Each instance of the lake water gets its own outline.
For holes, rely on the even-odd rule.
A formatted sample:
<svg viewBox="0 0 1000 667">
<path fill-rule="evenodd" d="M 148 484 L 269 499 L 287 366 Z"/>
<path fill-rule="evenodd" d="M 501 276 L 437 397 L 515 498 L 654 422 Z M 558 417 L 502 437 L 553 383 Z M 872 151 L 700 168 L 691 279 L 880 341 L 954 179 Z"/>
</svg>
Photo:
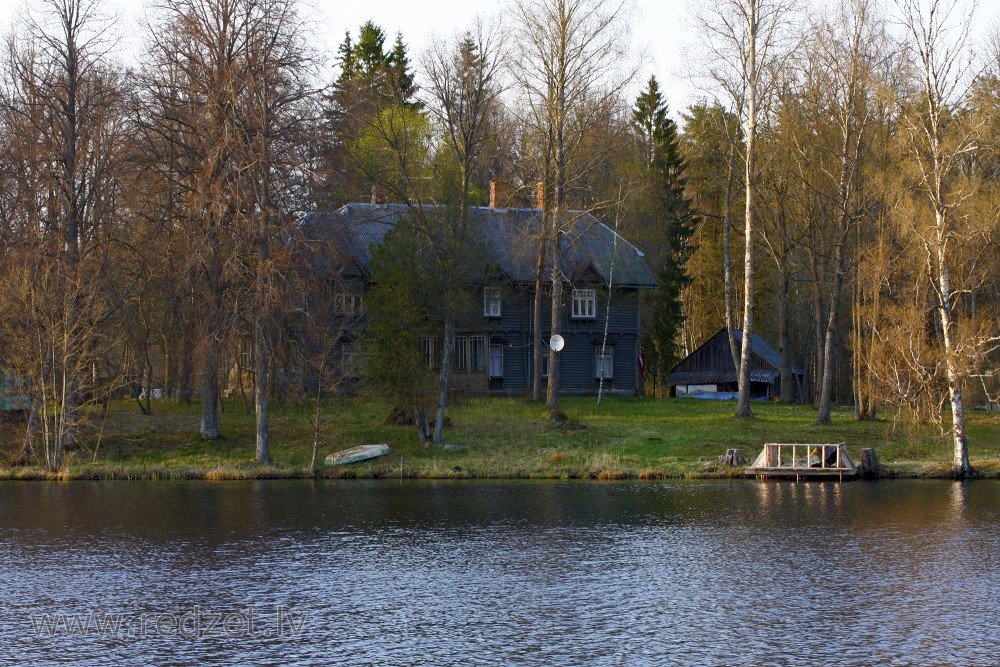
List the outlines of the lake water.
<svg viewBox="0 0 1000 667">
<path fill-rule="evenodd" d="M 147 482 L 0 483 L 0 664 L 169 665 L 771 665 L 997 665 L 1000 654 L 1000 483 L 920 481 L 826 483 L 688 482 L 644 483 L 270 481 L 266 482 Z"/>
</svg>

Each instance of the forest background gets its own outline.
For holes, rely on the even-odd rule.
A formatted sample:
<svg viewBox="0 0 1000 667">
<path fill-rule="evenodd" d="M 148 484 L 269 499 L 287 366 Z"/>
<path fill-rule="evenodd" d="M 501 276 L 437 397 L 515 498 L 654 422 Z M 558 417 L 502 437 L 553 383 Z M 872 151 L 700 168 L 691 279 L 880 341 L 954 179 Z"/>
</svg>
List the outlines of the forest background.
<svg viewBox="0 0 1000 667">
<path fill-rule="evenodd" d="M 325 252 L 300 233 L 302 215 L 372 198 L 448 209 L 452 216 L 420 216 L 397 236 L 398 262 L 374 279 L 402 307 L 431 308 L 402 287 L 433 275 L 444 347 L 479 283 L 468 278 L 468 207 L 487 204 L 491 181 L 500 184 L 508 206 L 534 206 L 540 181 L 546 195 L 542 235 L 524 241 L 537 247 L 540 267 L 571 211 L 590 210 L 642 249 L 661 286 L 646 298 L 643 338 L 650 358 L 646 392 L 661 395 L 670 366 L 723 326 L 761 334 L 781 352 L 783 387 L 791 387 L 791 365 L 807 369 L 801 399 L 817 405 L 817 424 L 831 421 L 831 405 L 852 405 L 855 420 L 875 420 L 881 413 L 937 428 L 952 447 L 955 474 L 969 474 L 966 412 L 997 403 L 998 269 L 1000 38 L 996 30 L 972 34 L 973 8 L 950 0 L 846 0 L 814 6 L 778 0 L 729 0 L 694 6 L 685 17 L 700 40 L 685 58 L 696 96 L 673 116 L 657 77 L 646 77 L 632 36 L 636 14 L 628 3 L 585 0 L 524 0 L 432 40 L 417 54 L 371 21 L 347 32 L 333 55 L 318 49 L 301 7 L 291 0 L 176 0 L 146 7 L 136 63 L 119 56 L 118 26 L 99 1 L 47 0 L 18 18 L 3 46 L 0 100 L 0 354 L 7 385 L 27 398 L 22 458 L 58 472 L 65 452 L 100 436 L 113 400 L 130 393 L 140 414 L 152 412 L 154 387 L 170 400 L 199 406 L 201 438 L 218 439 L 220 397 L 235 390 L 255 417 L 255 460 L 270 461 L 270 401 L 313 402 L 317 450 L 325 398 L 352 377 L 358 355 L 342 346 L 343 329 L 311 316 L 320 311 L 357 314 L 332 276 L 307 269 Z M 428 332 L 397 327 L 395 344 L 364 349 L 366 388 L 414 410 L 422 439 L 441 443 L 449 390 L 449 358 L 429 369 L 405 342 Z M 750 417 L 747 349 L 731 348 L 741 378 L 737 416 Z M 539 274 L 537 296 L 562 305 L 561 276 Z M 558 372 L 552 372 L 544 392 L 548 413 L 558 415 Z M 530 398 L 543 400 L 540 376 Z M 397 364 L 380 375 L 378 359 Z"/>
</svg>

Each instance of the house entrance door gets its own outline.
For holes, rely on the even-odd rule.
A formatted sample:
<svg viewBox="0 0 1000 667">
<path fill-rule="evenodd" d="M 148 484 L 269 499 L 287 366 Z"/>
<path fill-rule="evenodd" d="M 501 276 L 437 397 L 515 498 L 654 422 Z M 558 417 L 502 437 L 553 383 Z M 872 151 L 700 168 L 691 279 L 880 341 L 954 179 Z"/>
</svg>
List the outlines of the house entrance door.
<svg viewBox="0 0 1000 667">
<path fill-rule="evenodd" d="M 490 344 L 489 349 L 489 378 L 499 378 L 503 377 L 503 344 Z"/>
</svg>

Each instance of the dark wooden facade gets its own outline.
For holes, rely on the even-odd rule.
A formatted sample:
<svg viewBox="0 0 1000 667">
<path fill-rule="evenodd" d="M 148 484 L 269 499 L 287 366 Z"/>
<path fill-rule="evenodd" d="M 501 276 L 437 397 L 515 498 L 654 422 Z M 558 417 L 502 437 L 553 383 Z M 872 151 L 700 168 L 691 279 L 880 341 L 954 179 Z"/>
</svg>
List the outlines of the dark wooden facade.
<svg viewBox="0 0 1000 667">
<path fill-rule="evenodd" d="M 561 392 L 569 394 L 596 392 L 603 378 L 604 392 L 634 394 L 638 388 L 637 358 L 639 345 L 640 290 L 657 286 L 637 249 L 615 233 L 588 214 L 580 214 L 580 224 L 568 232 L 563 253 L 564 273 L 569 279 L 564 283 L 559 332 L 566 344 L 559 354 Z M 498 283 L 483 286 L 481 313 L 462 322 L 457 333 L 453 379 L 454 392 L 475 394 L 519 395 L 529 391 L 533 373 L 532 362 L 534 275 L 534 249 L 522 240 L 541 222 L 538 209 L 493 209 L 479 206 L 470 213 L 478 218 L 491 251 L 489 261 L 504 278 Z M 336 234 L 343 270 L 339 278 L 350 291 L 363 295 L 370 283 L 369 264 L 372 244 L 379 243 L 398 217 L 406 214 L 406 206 L 351 204 L 334 213 L 309 215 L 304 222 L 315 236 Z M 331 327 L 342 326 L 344 333 L 343 353 L 352 355 L 351 342 L 360 338 L 366 328 L 363 310 L 345 323 L 331 319 Z M 544 295 L 540 329 L 545 342 L 551 334 L 551 303 L 548 294 Z M 441 359 L 441 339 L 423 340 L 432 366 Z M 614 269 L 612 288 L 607 288 L 612 265 Z M 574 297 L 583 302 L 574 307 Z M 547 359 L 542 372 L 547 375 Z"/>
</svg>

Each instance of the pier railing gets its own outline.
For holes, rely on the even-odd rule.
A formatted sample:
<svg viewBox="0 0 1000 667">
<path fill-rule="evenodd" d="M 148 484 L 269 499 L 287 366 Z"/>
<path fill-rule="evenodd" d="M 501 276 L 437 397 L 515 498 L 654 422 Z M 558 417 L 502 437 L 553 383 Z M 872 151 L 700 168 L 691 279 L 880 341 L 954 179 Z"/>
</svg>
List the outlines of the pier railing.
<svg viewBox="0 0 1000 667">
<path fill-rule="evenodd" d="M 854 474 L 857 470 L 856 465 L 846 451 L 846 442 L 832 444 L 780 443 L 767 443 L 755 461 L 747 470 L 747 474 L 762 476 L 812 475 L 843 474 Z"/>
</svg>

